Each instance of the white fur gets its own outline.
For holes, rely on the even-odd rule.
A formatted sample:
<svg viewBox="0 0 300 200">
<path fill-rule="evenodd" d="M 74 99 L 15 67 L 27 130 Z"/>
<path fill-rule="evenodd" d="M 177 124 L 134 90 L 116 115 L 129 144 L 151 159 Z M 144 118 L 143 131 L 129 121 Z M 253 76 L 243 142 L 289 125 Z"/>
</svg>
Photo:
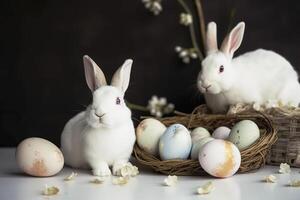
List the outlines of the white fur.
<svg viewBox="0 0 300 200">
<path fill-rule="evenodd" d="M 94 175 L 101 176 L 106 176 L 111 174 L 109 167 L 112 166 L 113 174 L 119 175 L 121 169 L 128 161 L 132 152 L 135 139 L 135 132 L 131 116 L 131 112 L 125 103 L 123 98 L 128 86 L 132 61 L 128 59 L 117 71 L 113 77 L 112 86 L 107 86 L 104 75 L 100 68 L 88 56 L 84 56 L 84 64 L 87 83 L 93 94 L 93 101 L 84 112 L 78 114 L 67 122 L 61 136 L 61 148 L 64 155 L 66 164 L 76 168 L 91 168 Z M 117 106 L 117 98 L 119 98 L 121 103 Z"/>
<path fill-rule="evenodd" d="M 242 40 L 245 26 L 243 22 L 239 23 L 230 33 L 225 39 L 220 50 L 217 49 L 216 40 L 211 38 L 216 36 L 215 22 L 211 22 L 208 26 L 207 35 L 207 43 L 215 43 L 207 45 L 207 56 L 202 62 L 202 69 L 198 77 L 198 88 L 204 94 L 208 107 L 215 113 L 222 113 L 226 112 L 229 106 L 239 103 L 246 103 L 253 104 L 257 107 L 264 105 L 272 105 L 268 102 L 280 102 L 281 105 L 298 106 L 300 102 L 300 85 L 298 81 L 298 75 L 289 62 L 282 56 L 272 51 L 261 49 L 249 52 L 232 59 L 234 51 L 236 51 L 240 45 Z M 221 74 L 219 70 L 221 65 L 224 65 L 224 70 Z"/>
</svg>

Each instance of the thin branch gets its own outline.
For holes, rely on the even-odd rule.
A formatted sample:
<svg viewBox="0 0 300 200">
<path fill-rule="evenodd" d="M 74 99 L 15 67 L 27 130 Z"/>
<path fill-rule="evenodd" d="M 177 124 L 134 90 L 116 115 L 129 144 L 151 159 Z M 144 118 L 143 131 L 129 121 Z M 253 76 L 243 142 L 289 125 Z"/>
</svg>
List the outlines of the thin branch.
<svg viewBox="0 0 300 200">
<path fill-rule="evenodd" d="M 199 21 L 200 31 L 202 39 L 203 48 L 205 48 L 206 44 L 206 33 L 205 20 L 204 15 L 203 8 L 201 0 L 195 0 L 195 2 L 197 10 L 198 17 Z M 204 55 L 204 52 L 203 53 Z"/>
<path fill-rule="evenodd" d="M 126 105 L 131 109 L 140 111 L 147 112 L 149 111 L 147 107 L 142 106 L 131 103 L 127 101 L 126 100 Z"/>
<path fill-rule="evenodd" d="M 186 116 L 190 114 L 185 113 L 175 110 L 171 113 L 168 114 L 171 114 L 173 117 L 173 113 L 175 115 Z M 139 119 L 153 118 L 160 119 L 163 117 L 158 117 L 151 115 L 144 115 L 139 117 L 141 118 Z"/>
<path fill-rule="evenodd" d="M 203 59 L 203 55 L 199 48 L 198 44 L 197 43 L 196 37 L 195 35 L 194 22 L 193 22 L 189 25 L 190 37 L 191 35 L 192 44 L 196 51 L 199 59 L 200 61 L 200 63 Z M 185 2 L 183 1 L 185 0 L 177 0 L 180 5 L 182 6 L 186 13 L 190 14 L 189 15 L 193 16 L 192 13 Z"/>
<path fill-rule="evenodd" d="M 227 29 L 227 33 L 229 33 L 233 26 L 234 19 L 236 14 L 236 8 L 235 7 L 233 8 L 229 11 L 229 17 L 228 21 L 229 21 Z"/>
</svg>

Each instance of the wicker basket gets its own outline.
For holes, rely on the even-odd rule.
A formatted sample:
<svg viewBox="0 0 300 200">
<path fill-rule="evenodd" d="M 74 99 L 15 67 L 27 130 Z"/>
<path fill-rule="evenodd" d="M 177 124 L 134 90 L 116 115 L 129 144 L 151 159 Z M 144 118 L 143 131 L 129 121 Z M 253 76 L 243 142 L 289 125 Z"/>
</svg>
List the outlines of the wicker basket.
<svg viewBox="0 0 300 200">
<path fill-rule="evenodd" d="M 203 110 L 200 106 L 191 114 L 183 114 L 176 116 L 161 119 L 162 123 L 168 126 L 175 123 L 180 123 L 191 129 L 201 126 L 207 128 L 210 132 L 220 126 L 226 126 L 231 127 L 240 120 L 246 119 L 253 120 L 259 126 L 261 133 L 259 140 L 249 147 L 241 152 L 241 165 L 238 172 L 246 172 L 257 169 L 264 165 L 266 161 L 266 157 L 271 147 L 275 142 L 277 138 L 276 135 L 276 131 L 268 117 L 260 113 L 243 114 L 235 115 L 218 115 L 204 114 Z M 201 175 L 205 173 L 201 168 L 197 160 L 169 160 L 163 161 L 144 151 L 137 145 L 135 145 L 133 153 L 137 160 L 142 164 L 150 167 L 156 171 L 164 174 L 181 175 Z"/>
<path fill-rule="evenodd" d="M 267 164 L 278 165 L 281 163 L 287 163 L 294 167 L 300 167 L 300 108 L 288 107 L 278 107 L 267 109 L 262 107 L 263 112 L 271 119 L 277 131 L 278 140 L 276 142 L 272 147 L 270 152 L 267 157 Z M 227 114 L 239 113 L 248 112 L 253 112 L 254 110 L 252 105 L 239 104 L 231 106 Z M 205 105 L 202 105 L 202 111 L 200 112 L 208 113 L 208 110 Z"/>
<path fill-rule="evenodd" d="M 268 155 L 267 160 L 267 164 L 278 165 L 281 163 L 287 163 L 294 167 L 300 167 L 300 110 L 294 111 L 289 111 L 281 112 L 283 110 L 275 109 L 270 113 L 268 113 L 269 118 L 272 119 L 274 126 L 277 130 L 278 139 L 271 149 L 270 153 Z"/>
</svg>

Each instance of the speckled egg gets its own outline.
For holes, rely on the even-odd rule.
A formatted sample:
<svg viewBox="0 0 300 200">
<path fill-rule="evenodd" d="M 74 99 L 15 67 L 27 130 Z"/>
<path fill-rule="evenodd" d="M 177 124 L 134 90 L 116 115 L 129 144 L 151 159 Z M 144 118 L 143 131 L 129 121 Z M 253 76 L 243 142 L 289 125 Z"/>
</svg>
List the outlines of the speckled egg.
<svg viewBox="0 0 300 200">
<path fill-rule="evenodd" d="M 209 142 L 205 145 L 204 145 L 199 154 L 199 161 L 202 168 L 209 174 L 215 177 L 223 178 L 228 177 L 229 177 L 235 174 L 239 168 L 241 163 L 241 156 L 239 151 L 237 147 L 232 143 L 228 141 L 219 139 L 216 139 L 210 142 Z"/>
<path fill-rule="evenodd" d="M 62 153 L 58 147 L 49 141 L 41 138 L 34 137 L 28 138 L 22 141 L 18 146 L 16 150 L 16 160 L 19 167 L 22 171 L 29 175 L 42 177 L 55 175 L 63 168 L 64 162 L 64 158 Z"/>
<path fill-rule="evenodd" d="M 235 144 L 238 148 L 239 150 L 243 150 L 247 148 L 253 144 L 260 136 L 260 132 L 258 126 L 253 121 L 249 120 L 243 120 L 234 125 L 234 126 L 232 129 L 228 138 L 228 140 Z"/>
<path fill-rule="evenodd" d="M 162 160 L 181 159 L 187 159 L 190 153 L 192 144 L 191 137 L 189 132 L 187 128 L 180 124 L 174 124 L 169 127 L 166 130 L 159 140 L 159 153 Z"/>
<path fill-rule="evenodd" d="M 136 129 L 137 142 L 140 147 L 145 151 L 152 154 L 153 155 L 158 155 L 158 146 L 159 140 L 162 135 L 166 129 L 166 126 L 159 121 L 155 119 L 151 118 L 147 118 L 149 119 L 145 119 L 141 122 L 140 123 Z"/>
<path fill-rule="evenodd" d="M 191 153 L 191 159 L 196 160 L 198 159 L 199 153 L 202 147 L 207 143 L 215 139 L 213 138 L 209 136 L 210 137 L 205 137 L 198 140 L 197 141 L 196 143 L 193 143 Z"/>
<path fill-rule="evenodd" d="M 196 128 L 191 132 L 192 142 L 193 144 L 197 142 L 199 140 L 206 137 L 210 137 L 210 134 L 208 130 L 202 127 L 198 127 Z"/>
<path fill-rule="evenodd" d="M 213 134 L 212 132 L 212 137 L 216 139 L 227 139 L 230 133 L 231 129 L 227 128 L 229 127 L 221 126 L 214 130 Z"/>
</svg>

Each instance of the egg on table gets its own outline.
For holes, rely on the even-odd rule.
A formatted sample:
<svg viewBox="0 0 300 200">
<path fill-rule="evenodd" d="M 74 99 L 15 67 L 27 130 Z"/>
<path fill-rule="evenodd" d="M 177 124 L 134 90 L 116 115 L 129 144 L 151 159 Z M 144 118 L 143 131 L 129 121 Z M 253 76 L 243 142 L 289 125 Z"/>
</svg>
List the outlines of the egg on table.
<svg viewBox="0 0 300 200">
<path fill-rule="evenodd" d="M 260 132 L 258 126 L 253 121 L 249 120 L 243 120 L 235 124 L 231 131 L 229 136 L 228 139 L 230 141 L 237 146 L 239 150 L 243 150 L 247 148 L 253 144 L 260 136 Z"/>
<path fill-rule="evenodd" d="M 174 124 L 169 127 L 166 130 L 159 140 L 159 153 L 162 160 L 181 159 L 187 159 L 190 153 L 192 144 L 191 137 L 189 132 L 187 128 L 180 124 Z"/>
<path fill-rule="evenodd" d="M 193 144 L 194 143 L 198 140 L 206 137 L 210 137 L 210 134 L 208 130 L 202 127 L 199 127 L 195 128 L 193 131 L 192 129 L 191 135 Z"/>
<path fill-rule="evenodd" d="M 162 135 L 166 129 L 166 126 L 159 121 L 155 119 L 151 118 L 146 118 L 148 119 L 145 119 L 141 122 L 140 123 L 136 129 L 137 144 L 145 151 L 153 155 L 158 155 L 158 146 L 159 140 Z"/>
<path fill-rule="evenodd" d="M 41 138 L 34 137 L 28 138 L 22 141 L 18 146 L 16 150 L 16 160 L 19 167 L 22 171 L 29 175 L 42 177 L 55 175 L 63 168 L 64 162 L 64 158 L 62 153 L 58 147 L 49 141 Z"/>
<path fill-rule="evenodd" d="M 227 139 L 229 135 L 231 130 L 228 127 L 222 126 L 214 130 L 213 134 L 212 132 L 212 137 L 216 139 Z"/>
<path fill-rule="evenodd" d="M 216 139 L 204 145 L 199 154 L 199 161 L 202 168 L 209 174 L 215 177 L 223 178 L 231 176 L 237 172 L 240 166 L 241 162 L 241 156 L 239 151 L 237 147 L 232 143 L 228 141 L 219 139 Z"/>
<path fill-rule="evenodd" d="M 211 137 L 205 137 L 203 138 L 196 141 L 198 142 L 194 143 L 193 142 L 191 153 L 191 159 L 196 160 L 198 159 L 199 153 L 201 148 L 207 143 L 215 139 Z"/>
</svg>

